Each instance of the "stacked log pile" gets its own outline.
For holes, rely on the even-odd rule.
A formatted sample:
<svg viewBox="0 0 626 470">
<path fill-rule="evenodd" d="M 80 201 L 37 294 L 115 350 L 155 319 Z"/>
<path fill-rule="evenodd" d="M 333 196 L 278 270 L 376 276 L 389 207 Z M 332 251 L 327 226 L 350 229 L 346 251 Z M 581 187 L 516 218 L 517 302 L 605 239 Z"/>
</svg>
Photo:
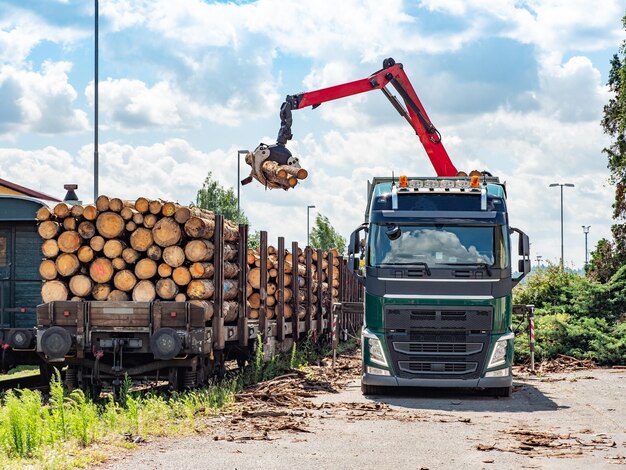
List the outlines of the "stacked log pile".
<svg viewBox="0 0 626 470">
<path fill-rule="evenodd" d="M 93 205 L 71 205 L 61 202 L 51 210 L 44 206 L 37 211 L 38 231 L 42 239 L 42 260 L 39 269 L 43 282 L 41 295 L 43 302 L 71 300 L 125 301 L 129 300 L 147 302 L 155 300 L 190 301 L 204 307 L 206 322 L 213 318 L 215 289 L 214 242 L 215 216 L 211 211 L 179 205 L 171 202 L 141 198 L 131 202 L 100 195 Z M 240 310 L 238 282 L 241 267 L 238 263 L 239 243 L 239 227 L 234 223 L 224 219 L 223 244 L 224 276 L 223 313 L 225 322 L 236 321 Z M 306 316 L 307 290 L 306 254 L 300 249 L 296 255 L 285 251 L 284 276 L 285 318 L 292 318 L 295 295 L 299 301 L 298 317 Z M 311 317 L 316 317 L 318 301 L 318 270 L 322 272 L 321 292 L 326 300 L 330 288 L 334 301 L 337 297 L 339 284 L 339 259 L 334 251 L 332 266 L 328 261 L 328 252 L 318 258 L 318 252 L 311 249 Z M 248 319 L 258 319 L 261 302 L 260 256 L 258 251 L 248 250 L 246 273 L 247 285 Z M 275 318 L 278 299 L 278 251 L 270 245 L 267 258 L 266 318 Z M 294 293 L 292 289 L 292 276 L 297 276 L 299 290 Z M 332 287 L 327 283 L 332 268 Z M 323 309 L 330 307 L 327 299 Z"/>
<path fill-rule="evenodd" d="M 39 235 L 43 238 L 42 251 L 44 257 L 39 270 L 43 280 L 42 293 L 43 302 L 66 300 L 152 301 L 156 299 L 182 301 L 190 300 L 204 307 L 207 322 L 213 315 L 213 299 L 215 288 L 213 281 L 214 234 L 215 218 L 213 212 L 165 201 L 140 198 L 133 202 L 100 195 L 94 205 L 69 205 L 61 202 L 51 210 L 43 206 L 37 213 Z M 237 224 L 224 220 L 224 309 L 225 321 L 236 320 L 238 313 L 238 276 L 240 267 L 237 262 L 239 231 Z"/>
<path fill-rule="evenodd" d="M 311 318 L 315 318 L 318 311 L 318 303 L 322 301 L 318 296 L 319 289 L 318 270 L 322 272 L 321 292 L 324 299 L 328 299 L 328 290 L 332 288 L 332 302 L 338 301 L 339 283 L 339 260 L 337 251 L 332 249 L 333 257 L 332 266 L 328 261 L 328 251 L 319 259 L 317 250 L 311 250 L 311 274 L 307 276 L 306 257 L 306 252 L 299 249 L 295 256 L 291 251 L 285 249 L 284 262 L 284 316 L 287 320 L 293 316 L 296 296 L 298 301 L 298 318 L 303 319 L 306 315 L 306 305 L 309 305 L 308 298 L 308 283 L 311 282 L 311 298 L 310 306 Z M 247 257 L 248 266 L 247 287 L 246 295 L 249 308 L 249 319 L 257 319 L 262 301 L 261 282 L 261 271 L 262 267 L 260 251 L 249 249 Z M 277 248 L 268 245 L 266 267 L 267 271 L 266 304 L 266 319 L 273 319 L 276 315 L 276 306 L 279 300 L 279 294 L 278 289 L 280 272 Z M 293 277 L 297 278 L 298 291 L 294 293 L 293 282 Z M 328 282 L 330 269 L 332 269 L 332 287 Z M 331 306 L 327 302 L 321 306 L 324 311 Z"/>
</svg>

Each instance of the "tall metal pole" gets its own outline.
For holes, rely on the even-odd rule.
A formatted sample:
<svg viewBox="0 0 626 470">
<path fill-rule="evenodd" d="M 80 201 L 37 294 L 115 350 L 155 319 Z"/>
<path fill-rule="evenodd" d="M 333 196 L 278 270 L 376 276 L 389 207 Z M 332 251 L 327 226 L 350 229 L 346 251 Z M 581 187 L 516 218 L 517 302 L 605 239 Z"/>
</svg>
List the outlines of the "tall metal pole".
<svg viewBox="0 0 626 470">
<path fill-rule="evenodd" d="M 585 236 L 585 268 L 587 267 L 588 263 L 588 235 L 590 230 L 590 226 L 584 226 L 583 224 L 582 228 Z"/>
<path fill-rule="evenodd" d="M 317 207 L 314 205 L 308 205 L 307 208 L 307 246 L 310 246 L 310 209 Z"/>
<path fill-rule="evenodd" d="M 563 187 L 574 187 L 574 184 L 568 183 L 553 183 L 548 186 L 553 187 L 560 186 L 560 206 L 561 240 L 561 254 L 560 265 L 562 271 L 564 268 L 564 234 L 563 211 Z"/>
<path fill-rule="evenodd" d="M 99 187 L 98 183 L 99 177 L 99 165 L 98 142 L 98 83 L 99 79 L 98 62 L 98 50 L 99 46 L 98 42 L 99 34 L 99 0 L 95 0 L 94 4 L 95 8 L 94 17 L 95 15 L 95 40 L 94 63 L 94 201 L 96 200 L 99 194 Z"/>
</svg>

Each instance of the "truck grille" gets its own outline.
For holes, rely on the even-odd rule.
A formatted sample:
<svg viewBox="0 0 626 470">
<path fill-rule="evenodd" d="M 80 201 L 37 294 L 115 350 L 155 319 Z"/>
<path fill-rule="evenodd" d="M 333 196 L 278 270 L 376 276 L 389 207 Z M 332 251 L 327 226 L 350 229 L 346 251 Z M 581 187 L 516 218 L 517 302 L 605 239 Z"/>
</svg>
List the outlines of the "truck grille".
<svg viewBox="0 0 626 470">
<path fill-rule="evenodd" d="M 421 355 L 425 354 L 432 355 L 469 355 L 478 353 L 482 351 L 483 345 L 482 343 L 452 343 L 446 342 L 442 343 L 432 342 L 394 342 L 393 345 L 394 350 L 400 353 L 414 355 Z"/>
<path fill-rule="evenodd" d="M 474 372 L 477 370 L 478 364 L 477 362 L 433 362 L 411 361 L 399 361 L 398 364 L 400 370 L 410 373 L 435 374 L 462 374 Z"/>
</svg>

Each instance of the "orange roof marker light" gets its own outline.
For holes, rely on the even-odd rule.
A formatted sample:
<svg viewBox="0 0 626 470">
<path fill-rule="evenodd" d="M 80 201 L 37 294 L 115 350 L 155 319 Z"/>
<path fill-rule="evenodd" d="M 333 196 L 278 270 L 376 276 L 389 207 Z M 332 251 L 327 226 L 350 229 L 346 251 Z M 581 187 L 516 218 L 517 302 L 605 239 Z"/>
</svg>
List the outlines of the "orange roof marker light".
<svg viewBox="0 0 626 470">
<path fill-rule="evenodd" d="M 399 178 L 399 187 L 402 188 L 408 188 L 408 182 L 409 184 L 408 178 L 409 177 L 405 175 L 401 175 Z"/>
<path fill-rule="evenodd" d="M 471 177 L 471 182 L 470 184 L 471 188 L 479 188 L 480 186 L 480 176 L 476 175 L 472 176 Z"/>
</svg>

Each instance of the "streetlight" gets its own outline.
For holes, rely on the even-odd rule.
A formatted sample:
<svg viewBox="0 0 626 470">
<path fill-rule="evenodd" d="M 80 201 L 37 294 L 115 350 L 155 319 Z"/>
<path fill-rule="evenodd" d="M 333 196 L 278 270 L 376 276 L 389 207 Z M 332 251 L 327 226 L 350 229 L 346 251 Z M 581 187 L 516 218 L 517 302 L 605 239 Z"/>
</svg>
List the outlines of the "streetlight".
<svg viewBox="0 0 626 470">
<path fill-rule="evenodd" d="M 240 159 L 241 155 L 245 155 L 249 153 L 249 151 L 247 150 L 238 150 L 237 155 L 238 159 L 237 176 L 237 206 L 238 216 L 239 218 L 241 214 L 240 207 L 240 189 L 241 185 L 240 170 Z"/>
<path fill-rule="evenodd" d="M 562 271 L 564 268 L 564 253 L 563 230 L 563 187 L 573 187 L 576 185 L 569 183 L 553 183 L 548 186 L 553 187 L 560 186 L 560 194 L 561 200 L 560 198 L 561 208 L 561 258 L 560 265 Z"/>
<path fill-rule="evenodd" d="M 99 28 L 99 4 L 98 0 L 94 0 L 95 15 L 94 24 L 94 203 L 99 195 L 99 163 L 98 140 L 98 90 L 99 72 L 98 68 Z"/>
<path fill-rule="evenodd" d="M 588 235 L 590 230 L 590 226 L 584 226 L 583 224 L 582 228 L 585 236 L 585 268 L 587 267 L 588 263 Z"/>
<path fill-rule="evenodd" d="M 310 239 L 309 241 L 310 235 L 310 222 L 309 224 L 310 216 L 310 209 L 317 207 L 314 205 L 308 205 L 307 208 L 307 246 L 311 245 L 310 244 Z"/>
<path fill-rule="evenodd" d="M 536 258 L 537 263 L 537 267 L 541 266 L 540 265 L 541 259 L 542 259 L 542 255 L 537 255 Z"/>
</svg>

